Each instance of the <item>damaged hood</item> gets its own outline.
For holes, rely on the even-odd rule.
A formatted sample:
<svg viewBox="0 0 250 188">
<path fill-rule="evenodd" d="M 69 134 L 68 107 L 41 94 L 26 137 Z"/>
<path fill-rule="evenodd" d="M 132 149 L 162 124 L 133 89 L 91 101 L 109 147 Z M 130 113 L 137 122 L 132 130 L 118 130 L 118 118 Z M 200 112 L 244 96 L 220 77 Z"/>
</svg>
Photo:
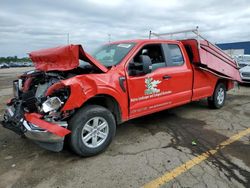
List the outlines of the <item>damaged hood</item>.
<svg viewBox="0 0 250 188">
<path fill-rule="evenodd" d="M 30 57 L 36 69 L 44 71 L 50 71 L 54 70 L 65 71 L 74 69 L 78 67 L 79 65 L 79 59 L 80 59 L 89 63 L 97 68 L 103 72 L 107 72 L 108 70 L 107 68 L 90 55 L 84 51 L 81 45 L 74 45 L 70 44 L 72 45 L 61 46 L 53 48 L 44 49 L 36 51 L 29 53 L 29 57 Z"/>
</svg>

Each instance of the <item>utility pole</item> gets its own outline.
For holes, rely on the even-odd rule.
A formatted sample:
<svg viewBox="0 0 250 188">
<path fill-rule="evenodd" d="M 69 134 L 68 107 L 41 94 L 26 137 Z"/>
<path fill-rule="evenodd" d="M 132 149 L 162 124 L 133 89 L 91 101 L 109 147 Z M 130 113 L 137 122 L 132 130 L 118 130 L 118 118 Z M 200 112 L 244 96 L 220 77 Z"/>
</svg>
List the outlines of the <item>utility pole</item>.
<svg viewBox="0 0 250 188">
<path fill-rule="evenodd" d="M 111 34 L 108 34 L 108 43 L 112 42 L 111 41 Z"/>
<path fill-rule="evenodd" d="M 67 33 L 67 44 L 69 44 L 69 33 Z"/>
</svg>

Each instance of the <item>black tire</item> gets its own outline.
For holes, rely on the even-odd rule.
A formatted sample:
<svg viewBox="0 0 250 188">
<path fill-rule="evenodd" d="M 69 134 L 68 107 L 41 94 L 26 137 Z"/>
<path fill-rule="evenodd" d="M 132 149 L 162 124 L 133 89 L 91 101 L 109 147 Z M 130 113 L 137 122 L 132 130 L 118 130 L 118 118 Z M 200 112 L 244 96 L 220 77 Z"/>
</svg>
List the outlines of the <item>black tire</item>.
<svg viewBox="0 0 250 188">
<path fill-rule="evenodd" d="M 216 87 L 212 96 L 208 98 L 208 106 L 213 109 L 220 109 L 225 104 L 226 96 L 226 88 L 224 84 L 222 83 L 218 83 Z M 218 97 L 223 90 L 224 96 L 222 101 L 222 97 L 219 101 Z"/>
<path fill-rule="evenodd" d="M 78 155 L 86 157 L 96 155 L 102 152 L 108 147 L 116 133 L 116 124 L 115 119 L 112 113 L 107 109 L 101 106 L 95 105 L 88 105 L 79 110 L 69 121 L 69 127 L 68 127 L 71 131 L 71 133 L 69 137 L 69 145 L 72 150 Z M 107 131 L 107 135 L 106 139 L 102 144 L 95 148 L 91 148 L 85 144 L 91 144 L 93 143 L 92 137 L 91 140 L 92 143 L 84 143 L 83 139 L 84 135 L 82 131 L 85 131 L 84 128 L 87 124 L 87 123 L 92 121 L 94 125 L 94 120 L 91 119 L 95 118 L 102 118 L 103 122 L 105 120 L 108 125 Z M 101 139 L 101 137 L 98 138 Z"/>
</svg>

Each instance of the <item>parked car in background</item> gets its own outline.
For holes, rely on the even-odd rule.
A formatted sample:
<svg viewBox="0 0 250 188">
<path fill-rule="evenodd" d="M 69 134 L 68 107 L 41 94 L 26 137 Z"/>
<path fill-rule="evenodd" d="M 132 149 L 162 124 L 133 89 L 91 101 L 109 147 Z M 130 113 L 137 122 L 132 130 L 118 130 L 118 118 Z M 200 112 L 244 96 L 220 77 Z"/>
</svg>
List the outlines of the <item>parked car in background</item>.
<svg viewBox="0 0 250 188">
<path fill-rule="evenodd" d="M 247 55 L 240 55 L 232 57 L 237 61 L 239 67 L 242 68 L 246 66 L 250 66 L 250 54 L 245 54 Z"/>
<path fill-rule="evenodd" d="M 6 68 L 10 68 L 10 66 L 6 63 L 1 63 L 0 65 L 0 69 Z"/>
<path fill-rule="evenodd" d="M 29 67 L 33 66 L 32 62 L 10 62 L 9 67 Z"/>
<path fill-rule="evenodd" d="M 31 62 L 27 62 L 23 65 L 27 67 L 32 67 L 33 65 L 33 63 Z"/>
<path fill-rule="evenodd" d="M 233 59 L 237 62 L 239 69 L 240 75 L 242 79 L 243 82 L 250 82 L 250 54 L 246 54 L 244 55 L 238 55 L 233 57 Z"/>
<path fill-rule="evenodd" d="M 248 66 L 245 66 L 239 70 L 240 72 L 241 77 L 244 82 L 249 82 L 250 84 L 250 65 L 246 65 Z"/>
</svg>

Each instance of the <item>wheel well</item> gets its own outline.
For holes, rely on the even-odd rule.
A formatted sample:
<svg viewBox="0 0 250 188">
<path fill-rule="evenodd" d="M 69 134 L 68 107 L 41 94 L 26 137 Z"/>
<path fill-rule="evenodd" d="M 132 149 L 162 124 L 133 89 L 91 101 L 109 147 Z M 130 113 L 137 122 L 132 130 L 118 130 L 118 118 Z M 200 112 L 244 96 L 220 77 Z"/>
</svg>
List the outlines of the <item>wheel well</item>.
<svg viewBox="0 0 250 188">
<path fill-rule="evenodd" d="M 121 114 L 121 110 L 120 107 L 117 101 L 112 96 L 106 95 L 97 95 L 91 98 L 87 101 L 84 104 L 84 106 L 91 104 L 99 105 L 104 107 L 111 111 L 111 112 L 114 116 L 117 124 L 123 123 L 122 122 Z"/>
<path fill-rule="evenodd" d="M 219 79 L 216 84 L 216 86 L 220 83 L 223 83 L 225 85 L 227 92 L 229 88 L 229 80 L 223 79 Z M 215 87 L 215 88 L 216 88 L 217 87 Z"/>
<path fill-rule="evenodd" d="M 219 83 L 223 83 L 225 86 L 227 91 L 228 89 L 228 80 L 224 79 L 218 79 L 218 80 L 214 88 L 213 93 L 212 95 L 208 97 L 208 99 L 212 99 L 212 97 L 215 91 L 217 86 Z"/>
</svg>

